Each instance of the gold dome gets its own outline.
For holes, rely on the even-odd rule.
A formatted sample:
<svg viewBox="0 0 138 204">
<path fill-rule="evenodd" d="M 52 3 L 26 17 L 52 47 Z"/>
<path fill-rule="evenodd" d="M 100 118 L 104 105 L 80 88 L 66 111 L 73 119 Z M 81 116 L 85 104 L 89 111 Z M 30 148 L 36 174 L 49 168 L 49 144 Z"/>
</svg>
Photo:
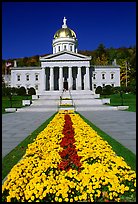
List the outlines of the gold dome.
<svg viewBox="0 0 138 204">
<path fill-rule="evenodd" d="M 74 31 L 67 27 L 68 28 L 62 28 L 57 31 L 54 36 L 54 39 L 59 38 L 61 38 L 64 37 L 62 38 L 67 37 L 72 38 L 76 38 L 76 35 Z"/>
</svg>

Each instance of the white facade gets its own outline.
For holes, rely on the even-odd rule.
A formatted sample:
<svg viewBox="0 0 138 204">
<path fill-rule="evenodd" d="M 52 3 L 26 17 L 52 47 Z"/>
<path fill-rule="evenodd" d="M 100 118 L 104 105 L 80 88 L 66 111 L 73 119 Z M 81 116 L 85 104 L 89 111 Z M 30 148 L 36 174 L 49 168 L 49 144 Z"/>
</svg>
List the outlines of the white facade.
<svg viewBox="0 0 138 204">
<path fill-rule="evenodd" d="M 76 90 L 91 90 L 95 91 L 96 87 L 99 86 L 111 85 L 112 86 L 120 86 L 120 66 L 116 65 L 116 63 L 114 60 L 114 64 L 110 66 L 91 66 L 90 63 L 91 57 L 86 56 L 77 53 L 77 40 L 76 35 L 74 31 L 67 27 L 66 22 L 66 18 L 64 18 L 62 28 L 55 33 L 52 45 L 53 47 L 53 54 L 39 58 L 41 65 L 40 67 L 17 67 L 17 64 L 15 63 L 14 67 L 11 68 L 11 87 L 19 87 L 23 86 L 26 88 L 34 87 L 37 91 L 37 92 L 41 93 L 45 91 L 61 90 L 65 89 Z"/>
<path fill-rule="evenodd" d="M 113 66 L 94 66 L 94 68 L 92 80 L 93 81 L 92 86 L 93 84 L 92 88 L 93 90 L 97 88 L 95 87 L 101 86 L 103 87 L 107 85 L 110 85 L 114 87 L 116 86 L 120 86 L 120 66 L 115 65 L 117 66 L 111 65 Z"/>
</svg>

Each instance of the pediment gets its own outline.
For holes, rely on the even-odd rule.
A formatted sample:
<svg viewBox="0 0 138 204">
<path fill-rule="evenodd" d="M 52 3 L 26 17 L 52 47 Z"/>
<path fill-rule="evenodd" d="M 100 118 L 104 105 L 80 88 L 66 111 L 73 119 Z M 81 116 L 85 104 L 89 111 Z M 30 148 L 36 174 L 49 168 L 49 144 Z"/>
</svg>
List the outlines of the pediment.
<svg viewBox="0 0 138 204">
<path fill-rule="evenodd" d="M 71 60 L 69 61 L 74 60 L 72 61 L 77 60 L 84 60 L 82 61 L 86 60 L 90 60 L 92 58 L 81 54 L 80 54 L 67 51 L 63 51 L 65 52 L 61 52 L 59 53 L 53 54 L 43 57 L 40 58 L 40 61 L 52 61 L 50 60 L 54 61 Z"/>
</svg>

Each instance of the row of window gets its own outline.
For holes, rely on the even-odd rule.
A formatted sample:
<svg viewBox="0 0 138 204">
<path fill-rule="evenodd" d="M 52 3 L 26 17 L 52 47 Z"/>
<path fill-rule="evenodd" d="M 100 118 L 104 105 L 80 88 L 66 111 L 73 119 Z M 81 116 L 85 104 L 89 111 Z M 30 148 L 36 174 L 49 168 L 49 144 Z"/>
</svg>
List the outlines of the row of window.
<svg viewBox="0 0 138 204">
<path fill-rule="evenodd" d="M 26 76 L 26 81 L 29 81 L 30 79 L 30 75 L 28 73 Z M 37 73 L 35 76 L 35 80 L 38 81 L 39 79 L 39 75 Z M 20 81 L 21 79 L 21 75 L 17 75 L 17 81 Z"/>
<path fill-rule="evenodd" d="M 110 78 L 113 79 L 114 79 L 114 75 L 115 74 L 111 73 Z M 94 72 L 93 77 L 93 79 L 96 79 L 96 74 Z M 102 74 L 102 79 L 105 79 L 105 74 Z"/>
<path fill-rule="evenodd" d="M 96 89 L 97 87 L 97 85 L 95 84 L 93 84 L 93 88 Z M 114 87 L 114 83 L 112 83 L 111 86 Z M 102 84 L 103 87 L 105 87 L 105 84 Z"/>
<path fill-rule="evenodd" d="M 74 46 L 70 45 L 70 51 L 73 51 L 73 47 Z M 63 50 L 67 50 L 67 45 L 64 45 L 64 46 Z M 59 45 L 58 47 L 58 51 L 60 52 L 61 51 L 61 47 Z M 55 50 L 56 52 L 56 47 Z"/>
</svg>

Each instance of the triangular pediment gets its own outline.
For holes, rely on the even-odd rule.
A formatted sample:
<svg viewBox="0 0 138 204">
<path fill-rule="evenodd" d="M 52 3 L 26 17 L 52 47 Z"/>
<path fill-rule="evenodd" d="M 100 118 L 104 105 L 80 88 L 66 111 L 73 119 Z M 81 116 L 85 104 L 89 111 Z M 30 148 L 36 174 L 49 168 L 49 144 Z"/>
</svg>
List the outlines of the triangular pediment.
<svg viewBox="0 0 138 204">
<path fill-rule="evenodd" d="M 61 52 L 60 52 L 46 56 L 40 58 L 40 61 L 45 61 L 58 60 L 56 61 L 61 60 L 59 61 L 64 60 L 89 60 L 92 58 L 81 54 L 80 54 L 67 51 L 63 51 Z"/>
</svg>

